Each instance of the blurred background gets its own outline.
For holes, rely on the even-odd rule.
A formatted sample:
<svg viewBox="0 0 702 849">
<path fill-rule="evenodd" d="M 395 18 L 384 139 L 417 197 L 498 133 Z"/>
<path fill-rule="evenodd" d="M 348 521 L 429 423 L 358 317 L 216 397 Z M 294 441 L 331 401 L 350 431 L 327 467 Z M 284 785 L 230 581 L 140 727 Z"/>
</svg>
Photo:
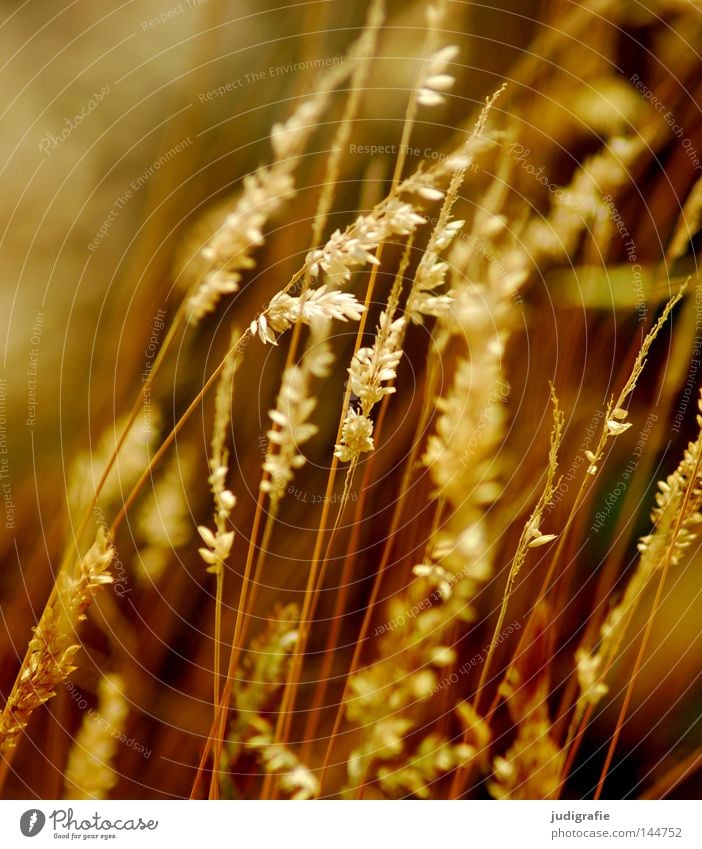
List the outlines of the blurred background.
<svg viewBox="0 0 702 849">
<path fill-rule="evenodd" d="M 6 418 L 5 512 L 0 539 L 0 694 L 6 696 L 76 521 L 76 489 L 137 394 L 167 325 L 196 275 L 196 254 L 247 174 L 270 159 L 269 133 L 320 80 L 319 61 L 339 59 L 363 27 L 366 5 L 338 1 L 294 3 L 145 0 L 123 3 L 0 2 L 1 167 L 0 312 L 2 319 L 2 411 Z M 675 281 L 696 271 L 696 227 L 673 264 L 666 260 L 666 247 L 702 168 L 701 68 L 702 20 L 699 4 L 681 0 L 550 2 L 450 3 L 442 39 L 459 46 L 454 94 L 415 129 L 413 146 L 437 156 L 465 140 L 484 98 L 508 81 L 493 120 L 556 185 L 567 185 L 580 163 L 616 137 L 637 138 L 643 145 L 615 202 L 641 264 L 641 290 L 632 287 L 626 242 L 615 229 L 585 235 L 567 261 L 537 269 L 525 292 L 523 327 L 509 356 L 514 420 L 505 450 L 513 469 L 504 497 L 514 516 L 527 515 L 530 483 L 548 445 L 548 380 L 555 381 L 566 416 L 565 471 L 594 413 L 608 396 Z M 205 468 L 212 412 L 207 405 L 179 438 L 169 484 L 171 526 L 148 517 L 148 493 L 117 541 L 128 593 L 100 599 L 82 636 L 86 652 L 73 683 L 93 705 L 100 670 L 117 669 L 127 681 L 130 709 L 126 734 L 151 752 L 148 758 L 129 744 L 118 748 L 116 798 L 187 797 L 210 718 L 213 585 L 198 559 L 192 530 L 209 512 Z M 615 588 L 631 563 L 637 535 L 647 531 L 653 481 L 670 472 L 694 431 L 694 395 L 701 380 L 691 354 L 702 333 L 692 294 L 657 342 L 636 395 L 633 418 L 642 432 L 654 412 L 622 524 L 615 511 L 575 556 L 580 586 L 565 616 L 577 638 L 607 551 L 616 550 L 605 584 Z M 623 735 L 621 764 L 611 781 L 611 796 L 638 795 L 675 762 L 700 745 L 699 559 L 695 551 L 673 577 Z M 194 332 L 180 333 L 174 356 L 153 391 L 166 433 L 220 358 L 234 322 L 244 326 L 300 265 L 305 254 L 329 146 L 344 105 L 339 97 L 314 136 L 299 173 L 299 190 L 288 215 L 270 222 L 263 250 L 247 284 Z M 387 3 L 387 21 L 353 138 L 358 145 L 397 145 L 423 36 L 424 4 Z M 250 532 L 265 430 L 285 352 L 263 347 L 247 359 L 247 382 L 235 394 L 237 527 L 244 540 Z M 35 715 L 4 791 L 9 797 L 61 797 L 66 756 L 82 710 L 63 691 Z M 261 594 L 259 616 L 266 617 L 275 601 L 305 585 L 300 565 L 316 515 L 307 503 L 287 499 L 283 520 L 296 529 L 271 554 L 271 587 Z M 349 153 L 342 158 L 341 182 L 330 226 L 342 226 L 384 195 L 394 158 Z M 354 591 L 357 601 L 342 627 L 351 636 L 364 609 L 390 495 L 365 522 Z M 378 492 L 391 492 L 416 409 L 399 395 L 380 465 Z M 620 705 L 615 697 L 592 728 L 567 793 L 576 798 L 590 790 L 601 763 L 595 756 Z M 538 216 L 549 207 L 549 189 L 523 167 L 514 167 L 509 191 L 528 214 Z M 312 467 L 323 490 L 326 449 L 336 426 L 330 414 L 329 428 L 313 445 Z M 615 445 L 602 498 L 631 458 L 631 446 Z M 461 202 L 469 213 L 486 175 L 468 175 Z M 480 595 L 487 617 L 501 593 L 500 574 Z M 240 563 L 235 561 L 224 633 L 229 633 Z M 700 783 L 692 776 L 675 793 L 698 796 Z M 594 499 L 582 523 L 589 525 L 603 505 Z M 567 514 L 567 496 L 554 512 L 554 519 Z M 118 485 L 107 512 L 125 495 Z M 390 575 L 388 594 L 404 580 Z M 516 608 L 528 607 L 528 587 Z M 505 534 L 505 552 L 517 541 Z"/>
</svg>

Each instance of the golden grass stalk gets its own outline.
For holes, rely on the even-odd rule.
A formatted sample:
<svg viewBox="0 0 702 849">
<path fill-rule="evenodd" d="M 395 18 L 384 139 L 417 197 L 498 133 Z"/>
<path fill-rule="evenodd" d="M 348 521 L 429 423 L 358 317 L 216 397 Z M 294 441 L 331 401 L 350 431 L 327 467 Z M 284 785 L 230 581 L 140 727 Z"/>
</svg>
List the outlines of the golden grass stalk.
<svg viewBox="0 0 702 849">
<path fill-rule="evenodd" d="M 497 495 L 499 468 L 493 458 L 502 437 L 505 418 L 502 409 L 505 392 L 501 364 L 505 341 L 510 330 L 517 277 L 477 284 L 463 276 L 471 255 L 470 242 L 457 242 L 448 262 L 453 272 L 450 311 L 441 310 L 439 325 L 456 343 L 469 348 L 471 354 L 461 352 L 449 390 L 435 403 L 439 413 L 423 459 L 437 488 L 436 529 L 428 545 L 427 560 L 414 569 L 418 578 L 404 595 L 393 599 L 387 609 L 389 623 L 402 622 L 397 628 L 392 626 L 378 639 L 377 650 L 381 659 L 350 676 L 346 708 L 349 719 L 360 725 L 358 742 L 349 762 L 349 789 L 362 787 L 370 779 L 373 766 L 387 759 L 401 760 L 407 736 L 417 722 L 416 712 L 442 689 L 441 670 L 449 669 L 457 658 L 445 642 L 456 623 L 471 619 L 471 602 L 478 584 L 490 575 L 488 536 L 484 512 Z M 458 233 L 458 227 L 447 228 L 447 219 L 457 187 L 453 187 L 436 230 L 436 245 Z M 463 765 L 476 753 L 468 744 L 468 731 L 454 757 L 440 759 L 450 770 Z M 505 224 L 497 228 L 479 223 L 482 239 L 501 237 Z M 389 748 L 379 745 L 384 738 L 395 741 Z M 434 254 L 427 266 L 437 264 Z M 444 503 L 449 515 L 441 515 Z M 466 446 L 473 447 L 468 457 Z"/>
<path fill-rule="evenodd" d="M 582 696 L 576 708 L 575 720 L 579 719 L 587 705 L 596 704 L 608 690 L 602 680 L 613 660 L 639 600 L 654 575 L 658 574 L 659 578 L 651 612 L 647 619 L 632 673 L 628 681 L 624 699 L 609 746 L 595 796 L 600 798 L 621 732 L 623 724 L 650 637 L 652 625 L 661 603 L 664 585 L 671 567 L 679 563 L 685 551 L 697 536 L 696 527 L 702 520 L 702 417 L 698 414 L 697 421 L 700 432 L 696 441 L 690 442 L 678 467 L 665 481 L 660 481 L 656 499 L 657 505 L 651 515 L 655 531 L 640 539 L 639 548 L 641 554 L 637 568 L 620 603 L 613 608 L 602 627 L 600 648 L 595 656 L 580 649 L 577 657 Z M 702 415 L 702 393 L 697 407 Z"/>
<path fill-rule="evenodd" d="M 482 693 L 490 671 L 499 636 L 502 632 L 509 603 L 517 578 L 525 562 L 530 549 L 550 543 L 557 535 L 550 533 L 543 534 L 541 527 L 544 511 L 551 506 L 560 482 L 556 477 L 558 465 L 558 451 L 563 437 L 564 415 L 559 406 L 555 390 L 551 386 L 551 396 L 553 407 L 553 425 L 550 438 L 550 445 L 545 484 L 533 511 L 523 529 L 510 568 L 498 616 L 477 687 L 473 708 L 478 711 Z"/>
<path fill-rule="evenodd" d="M 241 665 L 240 674 L 233 686 L 233 717 L 228 730 L 225 753 L 226 769 L 231 771 L 246 751 L 252 752 L 261 765 L 264 773 L 279 775 L 282 790 L 293 799 L 306 799 L 314 797 L 318 790 L 318 782 L 310 770 L 304 766 L 290 749 L 274 742 L 273 726 L 267 716 L 284 682 L 291 652 L 295 650 L 299 634 L 294 624 L 299 619 L 299 611 L 294 604 L 273 610 L 263 632 L 254 639 Z"/>
<path fill-rule="evenodd" d="M 640 539 L 638 546 L 640 554 L 637 565 L 627 584 L 621 599 L 609 612 L 601 628 L 599 644 L 594 652 L 581 646 L 576 653 L 581 694 L 577 703 L 575 717 L 579 721 L 587 705 L 596 705 L 608 691 L 603 679 L 615 660 L 628 627 L 643 596 L 655 576 L 659 575 L 668 561 L 673 565 L 677 565 L 697 535 L 696 527 L 702 520 L 702 477 L 700 473 L 700 456 L 702 452 L 702 431 L 695 442 L 690 442 L 683 458 L 674 472 L 664 481 L 659 481 L 655 508 L 651 511 L 652 532 Z M 698 416 L 698 424 L 702 430 L 702 416 Z M 698 405 L 702 413 L 702 394 Z"/>
<path fill-rule="evenodd" d="M 214 501 L 214 530 L 200 524 L 198 531 L 205 546 L 199 549 L 200 556 L 207 565 L 207 572 L 214 574 L 216 579 L 213 672 L 213 709 L 216 713 L 220 698 L 221 654 L 221 631 L 225 565 L 233 547 L 235 533 L 229 527 L 231 513 L 236 505 L 236 499 L 225 483 L 229 470 L 229 450 L 227 446 L 228 431 L 231 424 L 233 389 L 233 383 L 241 361 L 242 353 L 238 347 L 240 332 L 234 328 L 230 342 L 229 353 L 220 377 L 215 398 L 215 413 L 209 465 L 210 471 L 209 482 Z"/>
<path fill-rule="evenodd" d="M 114 556 L 114 549 L 106 532 L 101 527 L 95 542 L 73 572 L 65 570 L 58 575 L 54 589 L 34 632 L 14 685 L 0 717 L 0 753 L 5 755 L 15 747 L 34 710 L 54 696 L 59 685 L 65 682 L 75 667 L 73 661 L 80 647 L 76 637 L 76 631 L 98 588 L 114 580 L 108 569 Z"/>
<path fill-rule="evenodd" d="M 102 676 L 98 685 L 98 704 L 96 710 L 86 714 L 74 739 L 66 768 L 64 799 L 105 799 L 118 778 L 114 769 L 114 760 L 128 713 L 128 705 L 124 694 L 125 686 L 121 676 L 114 674 Z"/>
<path fill-rule="evenodd" d="M 533 641 L 510 668 L 509 674 L 500 688 L 517 731 L 515 740 L 505 754 L 496 756 L 493 761 L 493 776 L 488 785 L 489 792 L 497 799 L 554 799 L 558 797 L 563 756 L 563 752 L 554 738 L 548 707 L 550 667 L 545 635 L 550 612 L 541 605 L 536 614 L 535 637 Z"/>
<path fill-rule="evenodd" d="M 354 346 L 354 356 L 361 347 L 368 307 L 372 303 L 378 268 L 381 262 L 384 245 L 391 235 L 411 236 L 418 227 L 425 223 L 425 219 L 416 212 L 412 204 L 399 201 L 394 197 L 399 188 L 410 137 L 421 95 L 422 87 L 415 86 L 410 94 L 404 122 L 399 154 L 395 164 L 390 194 L 380 215 L 362 216 L 355 222 L 359 237 L 349 244 L 338 230 L 322 252 L 312 252 L 313 274 L 321 269 L 338 284 L 349 279 L 353 265 L 372 263 L 364 304 L 366 312 L 361 318 Z M 301 649 L 291 665 L 276 728 L 276 739 L 285 742 L 288 736 L 309 632 L 309 613 L 316 605 L 317 590 L 324 565 L 322 558 L 323 539 L 327 524 L 329 499 L 333 491 L 339 458 L 334 454 L 329 472 L 320 526 L 315 543 L 302 613 Z M 435 37 L 435 29 L 443 16 L 446 5 L 442 2 L 436 7 L 430 7 L 427 14 L 429 27 L 426 40 L 427 45 L 432 45 Z M 342 406 L 342 412 L 338 427 L 336 445 L 341 444 L 352 386 L 347 385 Z M 451 57 L 434 55 L 430 60 L 442 66 Z M 274 784 L 269 780 L 264 785 L 264 796 L 269 794 Z M 370 254 L 369 243 L 375 243 L 375 254 Z"/>
</svg>

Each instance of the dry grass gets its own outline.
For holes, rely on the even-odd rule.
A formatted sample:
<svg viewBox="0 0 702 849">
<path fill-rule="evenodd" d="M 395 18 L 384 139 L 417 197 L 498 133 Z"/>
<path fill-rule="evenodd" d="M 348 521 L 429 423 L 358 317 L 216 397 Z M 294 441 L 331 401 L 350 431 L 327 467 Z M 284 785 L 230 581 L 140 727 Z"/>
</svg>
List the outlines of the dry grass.
<svg viewBox="0 0 702 849">
<path fill-rule="evenodd" d="M 20 518 L 15 544 L 26 553 L 26 580 L 1 584 L 6 633 L 2 645 L 5 697 L 0 729 L 4 793 L 91 798 L 130 796 L 236 798 L 592 798 L 682 793 L 701 763 L 694 691 L 668 707 L 655 691 L 693 686 L 696 670 L 670 661 L 688 636 L 670 623 L 700 611 L 676 588 L 697 562 L 702 500 L 702 417 L 694 418 L 702 340 L 702 288 L 694 264 L 702 182 L 689 154 L 702 126 L 671 80 L 698 84 L 699 59 L 675 46 L 699 15 L 695 5 L 663 1 L 638 17 L 615 2 L 547 5 L 520 60 L 505 56 L 500 71 L 469 82 L 463 11 L 441 0 L 427 10 L 386 8 L 377 0 L 337 61 L 275 106 L 263 164 L 237 171 L 237 190 L 224 194 L 221 171 L 170 247 L 171 272 L 153 283 L 158 312 L 135 321 L 125 360 L 105 358 L 97 372 L 107 401 L 114 376 L 118 409 L 88 450 L 73 451 L 61 520 L 40 544 Z M 666 74 L 661 76 L 631 44 L 645 31 Z M 49 766 L 46 779 L 23 754 L 27 737 Z M 411 55 L 397 59 L 397 30 L 410 32 Z M 682 138 L 652 105 L 654 95 L 684 130 Z M 52 578 L 38 550 L 62 564 Z M 36 621 L 24 660 L 17 648 Z M 156 193 L 146 211 L 166 216 Z M 327 55 L 322 32 L 310 55 Z M 27 592 L 44 613 L 26 610 Z M 492 68 L 477 42 L 473 54 Z"/>
</svg>

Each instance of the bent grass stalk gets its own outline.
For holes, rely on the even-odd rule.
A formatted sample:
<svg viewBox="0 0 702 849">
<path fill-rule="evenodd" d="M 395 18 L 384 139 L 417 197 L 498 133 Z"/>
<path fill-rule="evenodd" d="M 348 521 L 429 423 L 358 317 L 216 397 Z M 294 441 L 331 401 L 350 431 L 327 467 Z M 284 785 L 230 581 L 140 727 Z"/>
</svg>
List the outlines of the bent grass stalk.
<svg viewBox="0 0 702 849">
<path fill-rule="evenodd" d="M 628 379 L 619 394 L 616 401 L 610 399 L 605 416 L 605 420 L 598 444 L 594 452 L 586 452 L 589 465 L 563 528 L 559 535 L 559 540 L 551 559 L 536 599 L 513 657 L 512 664 L 521 656 L 529 642 L 536 612 L 539 608 L 539 604 L 549 592 L 557 564 L 561 561 L 570 530 L 580 513 L 580 509 L 586 498 L 598 469 L 598 464 L 602 462 L 606 445 L 610 438 L 626 431 L 630 425 L 620 424 L 620 416 L 625 415 L 624 406 L 633 391 L 645 365 L 647 355 L 653 342 L 666 322 L 673 308 L 683 296 L 686 286 L 685 284 L 678 293 L 667 303 L 661 316 L 646 336 L 636 357 Z M 451 791 L 452 798 L 461 798 L 468 776 L 457 773 Z M 498 688 L 485 718 L 490 723 L 500 700 L 500 688 Z"/>
<path fill-rule="evenodd" d="M 482 694 L 489 673 L 499 637 L 502 632 L 510 599 L 514 588 L 515 582 L 526 559 L 528 549 L 552 541 L 553 535 L 542 535 L 539 528 L 544 510 L 551 504 L 560 482 L 555 480 L 558 463 L 557 458 L 563 435 L 564 415 L 560 409 L 554 389 L 551 386 L 551 394 L 554 422 L 551 434 L 549 457 L 545 486 L 535 508 L 523 529 L 510 568 L 498 616 L 478 683 L 472 709 L 478 714 Z"/>
<path fill-rule="evenodd" d="M 699 508 L 702 501 L 702 433 L 695 443 L 690 444 L 678 469 L 665 483 L 658 484 L 664 491 L 659 497 L 659 517 L 662 523 L 666 521 L 666 508 L 677 508 L 676 520 L 671 532 L 664 537 L 667 545 L 663 558 L 655 595 L 631 674 L 628 680 L 626 690 L 595 793 L 594 799 L 599 800 L 609 771 L 631 701 L 636 681 L 640 672 L 651 635 L 654 622 L 661 606 L 664 588 L 671 566 L 679 556 L 680 550 L 688 545 L 692 536 L 687 526 L 700 520 Z M 657 535 L 656 531 L 649 536 L 642 539 L 640 546 L 642 567 L 646 556 L 658 551 L 652 547 Z M 673 485 L 678 487 L 684 480 L 688 478 L 680 504 L 660 500 L 670 495 Z M 641 589 L 637 585 L 638 592 L 631 605 L 638 601 Z M 702 415 L 698 415 L 698 424 L 702 430 Z M 702 394 L 698 406 L 702 414 Z M 644 571 L 642 578 L 645 582 L 649 576 Z M 623 634 L 619 633 L 618 642 Z M 611 626 L 614 631 L 617 624 Z"/>
<path fill-rule="evenodd" d="M 333 494 L 339 459 L 334 454 L 328 478 L 320 523 L 315 543 L 306 591 L 301 614 L 301 631 L 296 653 L 290 666 L 290 672 L 283 691 L 275 738 L 284 745 L 288 738 L 304 655 L 309 633 L 309 613 L 316 599 L 320 571 L 322 567 L 320 560 L 329 511 L 330 498 Z M 409 140 L 418 106 L 418 91 L 415 86 L 410 97 L 403 126 L 401 148 L 395 164 L 390 193 L 391 198 L 398 187 L 406 159 Z M 363 312 L 354 344 L 354 356 L 360 348 L 366 324 L 369 308 L 372 303 L 378 268 L 382 261 L 384 242 L 380 241 L 375 253 L 375 260 L 367 286 Z M 345 390 L 340 419 L 337 430 L 336 444 L 341 442 L 345 417 L 351 395 L 350 383 Z M 273 785 L 273 779 L 269 774 L 264 782 L 263 798 L 269 798 Z"/>
<path fill-rule="evenodd" d="M 433 414 L 432 404 L 425 403 L 419 418 L 403 474 L 383 550 L 359 632 L 345 679 L 343 691 L 338 704 L 332 730 L 329 736 L 319 779 L 320 795 L 322 795 L 325 779 L 330 766 L 334 747 L 337 743 L 345 713 L 350 682 L 360 667 L 361 654 L 366 642 L 372 619 L 380 594 L 381 587 L 393 548 L 396 543 L 396 535 L 405 505 L 404 496 L 407 491 L 416 466 L 423 435 Z M 429 398 L 437 378 L 437 368 L 431 369 L 431 365 L 436 363 L 432 358 L 427 384 Z M 385 402 L 390 401 L 387 395 Z"/>
</svg>

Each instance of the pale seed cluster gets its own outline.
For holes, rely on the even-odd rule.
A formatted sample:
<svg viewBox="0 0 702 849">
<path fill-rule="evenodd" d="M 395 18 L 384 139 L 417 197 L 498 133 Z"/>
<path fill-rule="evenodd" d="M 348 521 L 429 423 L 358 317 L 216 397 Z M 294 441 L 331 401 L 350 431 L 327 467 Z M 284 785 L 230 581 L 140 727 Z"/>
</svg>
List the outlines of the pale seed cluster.
<svg viewBox="0 0 702 849">
<path fill-rule="evenodd" d="M 263 343 L 276 344 L 276 333 L 283 333 L 295 323 L 309 324 L 322 320 L 358 321 L 364 309 L 353 294 L 331 289 L 325 284 L 315 289 L 305 289 L 300 296 L 293 296 L 283 292 L 277 293 L 272 299 L 267 309 L 252 322 L 250 329 L 252 333 L 257 333 Z"/>
<path fill-rule="evenodd" d="M 312 327 L 309 344 L 300 365 L 293 365 L 286 369 L 283 375 L 275 409 L 270 411 L 269 415 L 274 425 L 268 432 L 269 448 L 263 466 L 265 475 L 261 483 L 261 490 L 269 494 L 273 505 L 277 505 L 285 493 L 295 471 L 305 465 L 306 459 L 299 449 L 318 432 L 318 426 L 309 420 L 317 404 L 317 400 L 312 391 L 312 380 L 328 377 L 333 359 L 328 341 L 329 321 L 316 316 L 311 319 Z"/>
<path fill-rule="evenodd" d="M 114 557 L 114 550 L 106 532 L 101 528 L 94 544 L 80 562 L 74 573 L 67 570 L 58 575 L 54 596 L 46 607 L 30 641 L 22 668 L 0 718 L 0 752 L 5 752 L 15 746 L 33 711 L 54 696 L 57 687 L 64 682 L 75 668 L 73 660 L 80 647 L 76 640 L 76 629 L 82 620 L 96 590 L 114 580 L 108 569 Z"/>
<path fill-rule="evenodd" d="M 401 342 L 406 323 L 404 316 L 392 320 L 387 311 L 382 311 L 373 347 L 360 348 L 355 354 L 348 370 L 352 393 L 356 396 L 359 407 L 350 406 L 343 424 L 341 442 L 335 446 L 335 455 L 343 462 L 355 460 L 362 454 L 373 450 L 373 422 L 369 417 L 374 406 L 386 396 L 396 391 L 393 384 L 402 355 Z"/>
</svg>

